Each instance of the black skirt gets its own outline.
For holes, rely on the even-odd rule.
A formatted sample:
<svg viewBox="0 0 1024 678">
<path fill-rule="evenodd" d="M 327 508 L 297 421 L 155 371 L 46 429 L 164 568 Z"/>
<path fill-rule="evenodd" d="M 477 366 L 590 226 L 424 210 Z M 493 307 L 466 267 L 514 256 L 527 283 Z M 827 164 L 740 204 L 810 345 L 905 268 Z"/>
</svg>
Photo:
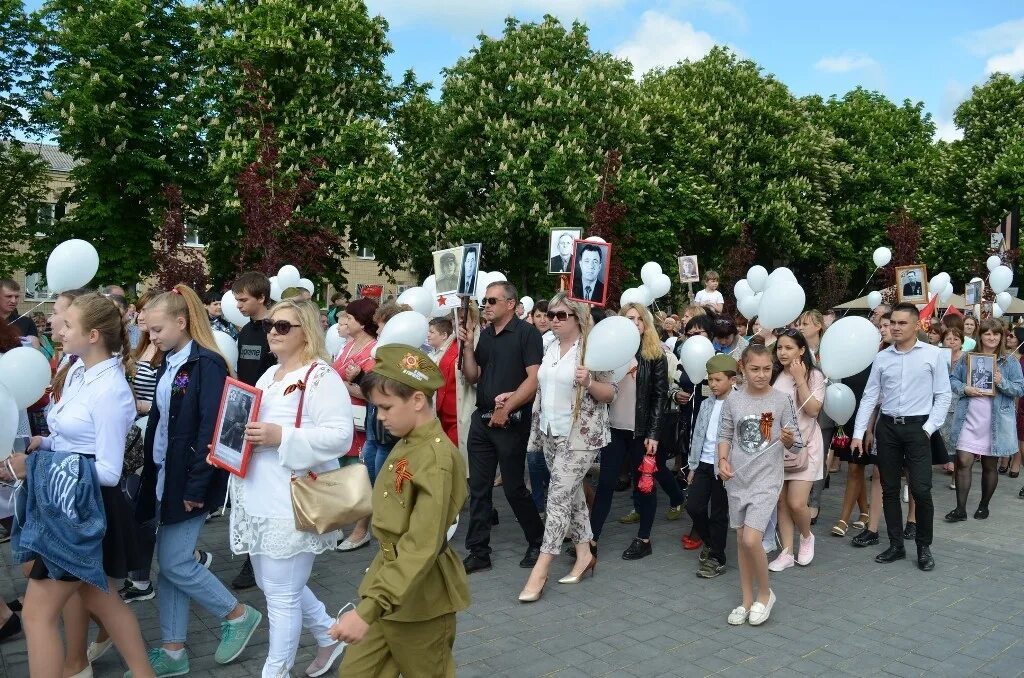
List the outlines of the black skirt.
<svg viewBox="0 0 1024 678">
<path fill-rule="evenodd" d="M 140 552 L 139 543 L 136 533 L 137 527 L 132 510 L 119 487 L 109 487 L 103 486 L 101 490 L 107 525 L 102 544 L 104 571 L 108 578 L 119 580 L 126 579 L 130 571 L 147 567 Z M 30 579 L 43 580 L 51 578 L 45 564 L 41 558 L 36 558 L 29 575 Z M 74 577 L 64 576 L 61 581 L 77 581 Z"/>
</svg>

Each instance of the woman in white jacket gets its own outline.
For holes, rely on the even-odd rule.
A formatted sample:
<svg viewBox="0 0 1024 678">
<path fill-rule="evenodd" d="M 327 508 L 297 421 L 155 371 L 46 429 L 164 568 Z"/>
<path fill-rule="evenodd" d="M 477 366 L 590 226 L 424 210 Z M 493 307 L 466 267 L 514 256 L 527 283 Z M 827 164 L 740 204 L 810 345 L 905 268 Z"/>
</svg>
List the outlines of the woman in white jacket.
<svg viewBox="0 0 1024 678">
<path fill-rule="evenodd" d="M 316 307 L 309 302 L 285 300 L 274 306 L 267 321 L 269 347 L 279 360 L 255 384 L 263 392 L 258 421 L 246 426 L 246 440 L 253 443 L 253 452 L 245 478 L 232 478 L 230 535 L 233 554 L 250 554 L 257 583 L 266 596 L 269 625 L 269 652 L 262 674 L 264 678 L 287 676 L 294 663 L 303 626 L 312 631 L 320 649 L 305 675 L 318 676 L 327 672 L 345 648 L 327 635 L 333 619 L 307 586 L 316 555 L 336 548 L 337 533 L 318 535 L 295 530 L 289 486 L 293 473 L 323 472 L 338 468 L 338 459 L 352 446 L 353 418 L 350 398 L 343 382 L 330 365 Z M 299 402 L 302 392 L 305 396 L 298 428 L 296 425 Z"/>
</svg>

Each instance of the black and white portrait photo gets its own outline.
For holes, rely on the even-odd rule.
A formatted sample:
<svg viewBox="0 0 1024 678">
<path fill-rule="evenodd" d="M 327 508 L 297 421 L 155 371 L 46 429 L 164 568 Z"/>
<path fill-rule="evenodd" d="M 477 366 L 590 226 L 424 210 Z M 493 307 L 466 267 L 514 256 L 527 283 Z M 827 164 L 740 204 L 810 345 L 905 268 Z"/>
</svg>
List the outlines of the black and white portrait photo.
<svg viewBox="0 0 1024 678">
<path fill-rule="evenodd" d="M 982 303 L 983 297 L 984 282 L 980 280 L 968 282 L 966 285 L 965 292 L 965 301 L 968 306 L 973 306 Z"/>
<path fill-rule="evenodd" d="M 241 476 L 244 476 L 253 444 L 245 440 L 246 425 L 258 418 L 261 391 L 229 377 L 226 382 L 214 435 L 214 442 L 209 457 L 210 463 Z"/>
<path fill-rule="evenodd" d="M 904 303 L 923 304 L 928 302 L 927 272 L 926 265 L 911 265 L 896 268 L 896 280 L 897 302 Z"/>
<path fill-rule="evenodd" d="M 597 306 L 604 306 L 606 302 L 607 292 L 606 282 L 608 278 L 611 253 L 611 245 L 607 243 L 578 240 L 574 242 L 574 255 L 572 269 L 570 276 L 570 299 Z"/>
<path fill-rule="evenodd" d="M 475 296 L 481 249 L 481 243 L 469 244 L 463 246 L 463 252 L 462 263 L 460 271 L 460 280 L 457 292 L 461 295 Z"/>
<path fill-rule="evenodd" d="M 679 271 L 679 278 L 681 283 L 690 283 L 699 282 L 699 278 L 698 260 L 696 255 L 686 255 L 678 257 Z"/>
<path fill-rule="evenodd" d="M 573 243 L 581 237 L 582 233 L 581 229 L 562 229 L 551 231 L 549 246 L 549 257 L 548 274 L 570 274 L 573 251 Z"/>
<path fill-rule="evenodd" d="M 967 360 L 968 374 L 968 384 L 975 389 L 987 395 L 995 395 L 994 372 L 995 362 L 995 358 L 992 354 L 970 353 Z"/>
<path fill-rule="evenodd" d="M 460 272 L 463 256 L 463 247 L 456 247 L 434 252 L 433 256 L 435 277 L 436 293 L 440 295 L 454 293 L 458 293 L 460 280 Z"/>
</svg>

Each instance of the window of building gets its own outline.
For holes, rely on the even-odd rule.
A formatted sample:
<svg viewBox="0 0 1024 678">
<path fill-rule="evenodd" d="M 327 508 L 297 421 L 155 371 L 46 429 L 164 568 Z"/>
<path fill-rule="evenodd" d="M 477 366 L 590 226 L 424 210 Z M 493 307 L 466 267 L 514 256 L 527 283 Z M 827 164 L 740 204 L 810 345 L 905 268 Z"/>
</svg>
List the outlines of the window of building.
<svg viewBox="0 0 1024 678">
<path fill-rule="evenodd" d="M 192 223 L 186 222 L 185 227 L 185 243 L 187 246 L 198 247 L 205 247 L 204 243 L 201 242 L 198 226 Z"/>
<path fill-rule="evenodd" d="M 357 247 L 357 258 L 362 259 L 369 260 L 373 260 L 375 257 L 374 253 L 372 249 L 368 247 Z"/>
</svg>

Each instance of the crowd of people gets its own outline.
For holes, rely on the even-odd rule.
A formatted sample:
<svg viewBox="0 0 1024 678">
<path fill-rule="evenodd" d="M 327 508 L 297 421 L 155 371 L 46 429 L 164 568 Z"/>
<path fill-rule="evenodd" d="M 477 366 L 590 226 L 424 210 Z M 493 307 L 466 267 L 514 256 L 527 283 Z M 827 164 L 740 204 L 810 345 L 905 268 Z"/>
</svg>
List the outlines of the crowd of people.
<svg viewBox="0 0 1024 678">
<path fill-rule="evenodd" d="M 846 462 L 843 506 L 829 533 L 861 548 L 878 544 L 883 516 L 889 545 L 874 558 L 881 564 L 907 558 L 905 542 L 915 541 L 917 567 L 932 570 L 933 465 L 949 472 L 957 503 L 945 521 L 967 521 L 973 465 L 981 460 L 981 490 L 974 519 L 987 519 L 1000 474 L 1018 477 L 1024 448 L 1024 378 L 1018 338 L 1003 320 L 949 313 L 941 319 L 922 319 L 913 304 L 880 305 L 870 315 L 882 338 L 872 365 L 843 381 L 858 400 L 850 437 L 825 411 L 826 378 L 819 367 L 821 341 L 837 313 L 807 310 L 789 327 L 768 331 L 755 319 L 727 313 L 717 274 L 710 270 L 693 304 L 674 316 L 631 303 L 617 310 L 639 334 L 639 347 L 630 363 L 615 371 L 589 371 L 582 361 L 593 325 L 612 312 L 561 292 L 524 311 L 515 285 L 502 280 L 488 286 L 481 303 L 431 321 L 424 346 L 377 345 L 383 327 L 407 306 L 334 296 L 329 312 L 320 310 L 302 289 L 273 304 L 267 276 L 248 271 L 230 286 L 246 324 L 236 328 L 222 316 L 219 293 L 200 295 L 184 285 L 146 292 L 131 304 L 118 286 L 59 294 L 47 322 L 18 315 L 19 287 L 0 279 L 0 352 L 31 345 L 51 359 L 53 381 L 44 398 L 19 414 L 22 445 L 0 469 L 0 515 L 29 584 L 23 599 L 0 604 L 0 641 L 25 631 L 32 676 L 88 678 L 92 662 L 115 646 L 135 677 L 188 674 L 187 628 L 193 602 L 222 628 L 215 661 L 226 665 L 240 657 L 265 619 L 270 631 L 263 677 L 291 675 L 303 629 L 310 630 L 318 649 L 305 675 L 323 676 L 342 656 L 344 676 L 418 674 L 413 667 L 430 666 L 429 675 L 454 675 L 455 613 L 469 606 L 469 575 L 492 567 L 491 529 L 498 521 L 493 489 L 501 487 L 526 542 L 520 566 L 528 571 L 518 601 L 540 601 L 560 555 L 569 557 L 558 585 L 577 585 L 596 574 L 601 538 L 616 491 L 630 491 L 631 509 L 619 522 L 638 526 L 620 558 L 634 561 L 652 555 L 659 489 L 667 495 L 666 520 L 692 519 L 680 547 L 697 553 L 696 574 L 705 579 L 724 575 L 730 527 L 735 533 L 741 594 L 726 621 L 757 626 L 768 620 L 776 600 L 771 575 L 814 562 L 821 493 Z M 372 514 L 345 528 L 314 532 L 297 528 L 292 482 L 362 465 L 372 486 Z M 260 390 L 262 401 L 243 435 L 253 454 L 243 477 L 206 463 L 228 377 Z M 359 605 L 334 617 L 307 586 L 318 554 L 364 549 L 374 542 L 380 550 L 362 581 Z M 212 555 L 197 548 L 207 520 L 228 513 L 230 550 L 245 560 L 228 586 L 209 570 Z M 680 363 L 685 342 L 699 335 L 714 345 L 704 379 L 694 384 Z M 147 650 L 129 603 L 158 598 L 161 644 Z M 991 354 L 990 389 L 970 372 L 968 353 Z M 265 597 L 263 611 L 240 602 L 233 591 L 258 586 Z M 237 342 L 237 364 L 225 360 L 213 332 L 225 332 Z M 449 543 L 468 499 L 463 557 Z M 70 535 L 54 538 L 64 528 L 49 504 L 77 517 Z M 336 355 L 328 355 L 325 328 L 335 324 L 343 342 Z M 14 485 L 27 497 L 25 513 L 12 526 Z M 100 634 L 88 643 L 91 621 Z"/>
</svg>

